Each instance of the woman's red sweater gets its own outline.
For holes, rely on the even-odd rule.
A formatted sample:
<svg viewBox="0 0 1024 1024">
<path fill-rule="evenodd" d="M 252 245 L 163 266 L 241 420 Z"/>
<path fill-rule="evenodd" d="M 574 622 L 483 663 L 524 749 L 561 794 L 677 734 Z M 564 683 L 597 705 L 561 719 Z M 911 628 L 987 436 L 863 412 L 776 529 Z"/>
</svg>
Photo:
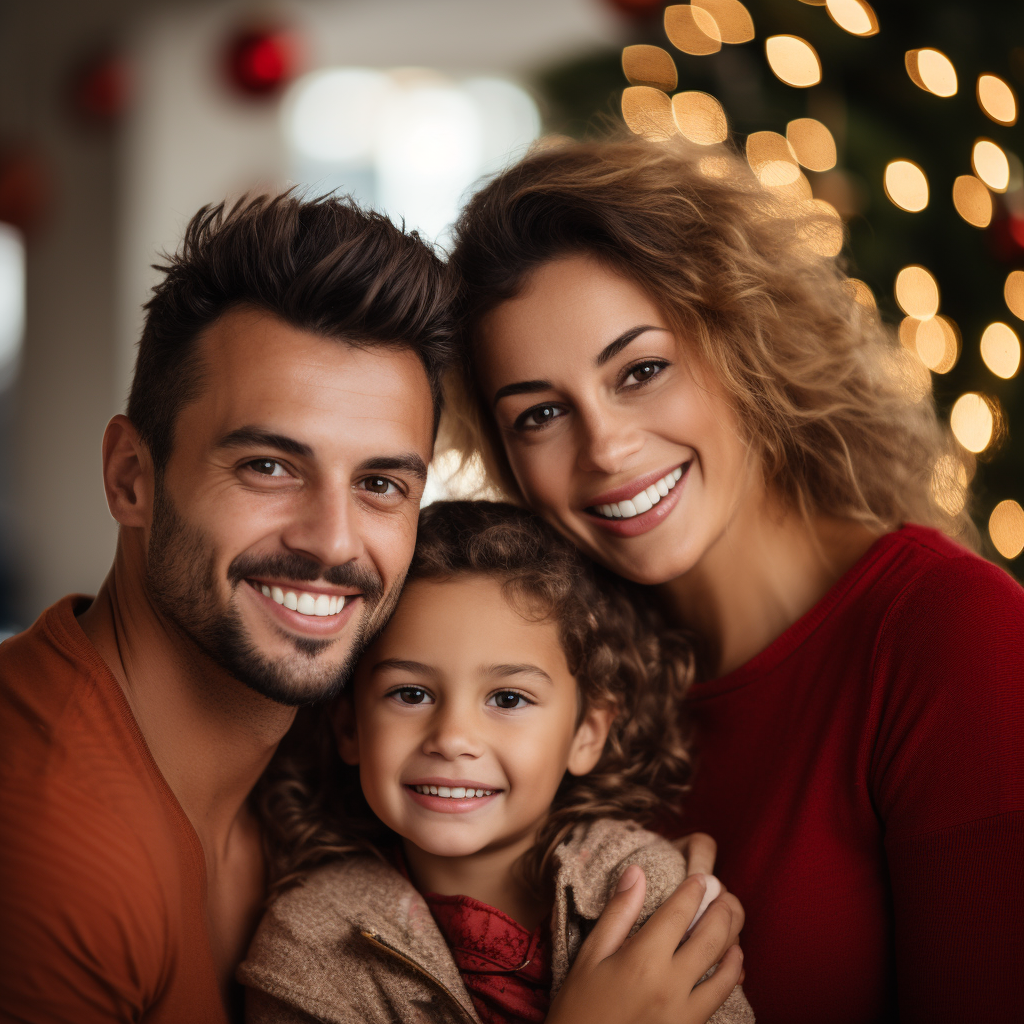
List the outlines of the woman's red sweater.
<svg viewBox="0 0 1024 1024">
<path fill-rule="evenodd" d="M 987 1023 L 1024 1021 L 1024 591 L 1008 574 L 929 529 L 909 526 L 881 538 L 815 607 L 749 663 L 721 678 L 694 686 L 687 706 L 697 725 L 699 769 L 685 809 L 684 831 L 705 830 L 718 840 L 717 874 L 745 905 L 745 990 L 761 1024 L 886 1021 Z"/>
</svg>

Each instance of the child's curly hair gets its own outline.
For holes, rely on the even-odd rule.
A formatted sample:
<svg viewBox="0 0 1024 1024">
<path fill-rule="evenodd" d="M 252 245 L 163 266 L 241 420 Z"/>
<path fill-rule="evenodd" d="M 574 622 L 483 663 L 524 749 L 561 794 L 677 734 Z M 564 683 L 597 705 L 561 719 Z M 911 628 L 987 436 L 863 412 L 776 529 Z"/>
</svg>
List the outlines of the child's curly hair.
<svg viewBox="0 0 1024 1024">
<path fill-rule="evenodd" d="M 446 501 L 428 506 L 421 516 L 416 551 L 406 580 L 446 580 L 469 574 L 498 579 L 509 602 L 525 617 L 555 620 L 569 669 L 578 683 L 580 718 L 592 706 L 615 707 L 616 713 L 603 753 L 594 769 L 584 776 L 565 775 L 536 844 L 519 865 L 525 880 L 537 893 L 546 893 L 553 877 L 553 853 L 577 823 L 602 818 L 631 819 L 642 823 L 677 815 L 691 775 L 689 738 L 680 709 L 695 670 L 690 637 L 667 626 L 640 590 L 593 564 L 537 516 L 509 504 L 483 501 Z M 357 851 L 380 853 L 398 838 L 374 816 L 361 792 L 358 769 L 341 763 L 324 709 L 305 709 L 266 773 L 255 795 L 270 848 L 274 894 L 296 882 L 310 869 L 327 860 Z"/>
</svg>

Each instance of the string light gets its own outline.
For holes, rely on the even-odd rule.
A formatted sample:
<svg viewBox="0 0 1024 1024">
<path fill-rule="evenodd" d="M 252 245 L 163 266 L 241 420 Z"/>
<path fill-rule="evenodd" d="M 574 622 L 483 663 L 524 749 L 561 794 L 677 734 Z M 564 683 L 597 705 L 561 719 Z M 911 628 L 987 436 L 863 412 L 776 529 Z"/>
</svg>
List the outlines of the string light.
<svg viewBox="0 0 1024 1024">
<path fill-rule="evenodd" d="M 625 46 L 622 52 L 622 67 L 627 80 L 634 86 L 647 86 L 670 92 L 678 86 L 678 73 L 671 55 L 661 47 L 643 44 Z"/>
<path fill-rule="evenodd" d="M 961 460 L 952 455 L 946 454 L 939 457 L 933 469 L 931 484 L 932 495 L 937 504 L 949 515 L 955 517 L 961 513 L 966 503 L 968 476 L 966 468 Z"/>
<path fill-rule="evenodd" d="M 821 81 L 822 73 L 821 61 L 815 49 L 806 41 L 799 37 L 791 35 L 778 35 L 769 37 L 766 41 L 766 54 L 769 65 L 774 74 L 783 82 L 796 88 L 805 88 L 816 85 Z"/>
<path fill-rule="evenodd" d="M 1008 275 L 1004 286 L 1004 299 L 1011 312 L 1020 319 L 1024 320 L 1024 270 L 1014 270 Z"/>
<path fill-rule="evenodd" d="M 789 122 L 786 131 L 786 138 L 800 164 L 809 169 L 818 172 L 828 171 L 836 165 L 837 159 L 836 145 L 832 134 L 824 124 L 812 118 L 801 118 Z"/>
<path fill-rule="evenodd" d="M 1009 162 L 1006 155 L 998 145 L 990 140 L 982 138 L 976 141 L 972 150 L 971 161 L 974 172 L 993 192 L 1004 192 L 1008 189 L 1010 175 Z"/>
<path fill-rule="evenodd" d="M 886 196 L 898 207 L 909 212 L 919 212 L 929 204 L 929 189 L 927 177 L 921 167 L 912 161 L 903 159 L 890 162 L 885 169 L 883 181 Z"/>
<path fill-rule="evenodd" d="M 955 209 L 964 220 L 976 227 L 986 228 L 992 220 L 993 206 L 990 192 L 980 180 L 972 175 L 963 175 L 956 178 L 953 187 L 953 200 Z"/>
<path fill-rule="evenodd" d="M 936 280 L 928 270 L 918 265 L 910 265 L 900 270 L 895 281 L 895 297 L 900 307 L 906 314 L 919 320 L 924 320 L 935 315 L 939 307 L 939 289 Z"/>
<path fill-rule="evenodd" d="M 716 98 L 699 90 L 679 93 L 672 97 L 672 110 L 676 125 L 683 136 L 692 142 L 702 145 L 711 145 L 724 142 L 728 136 L 728 125 L 724 109 Z"/>
<path fill-rule="evenodd" d="M 863 0 L 826 0 L 825 5 L 830 16 L 835 23 L 848 32 L 854 35 L 865 37 L 877 34 L 879 30 L 878 20 L 873 9 Z"/>
<path fill-rule="evenodd" d="M 734 165 L 727 157 L 721 156 L 708 156 L 699 158 L 698 165 L 698 169 L 700 173 L 707 177 L 714 178 L 725 178 L 731 176 L 734 170 Z"/>
<path fill-rule="evenodd" d="M 1021 359 L 1021 344 L 1017 335 L 1006 323 L 996 322 L 989 325 L 982 334 L 980 348 L 983 361 L 990 371 L 1000 378 L 1007 379 L 1012 378 L 1017 373 Z"/>
<path fill-rule="evenodd" d="M 621 103 L 623 119 L 631 131 L 644 137 L 656 141 L 663 141 L 671 137 L 675 132 L 670 98 L 662 90 L 648 86 L 630 86 L 624 90 Z"/>
<path fill-rule="evenodd" d="M 1004 500 L 997 504 L 990 515 L 988 527 L 991 540 L 996 549 L 1004 558 L 1011 560 L 1017 557 L 1024 549 L 1024 508 L 1014 500 Z"/>
<path fill-rule="evenodd" d="M 1008 83 L 1001 78 L 991 74 L 983 74 L 978 77 L 977 88 L 977 99 L 980 107 L 989 118 L 1002 125 L 1011 126 L 1017 122 L 1017 103 L 1015 93 Z"/>
<path fill-rule="evenodd" d="M 671 43 L 679 50 L 691 55 L 705 55 L 717 52 L 721 49 L 722 37 L 716 20 L 707 9 L 689 4 L 670 5 L 665 9 L 664 24 L 666 33 Z"/>
<path fill-rule="evenodd" d="M 937 96 L 946 98 L 956 94 L 958 86 L 956 71 L 951 61 L 940 51 L 928 48 L 907 51 L 905 55 L 905 64 L 909 77 L 920 88 Z"/>
<path fill-rule="evenodd" d="M 968 392 L 960 397 L 954 405 L 951 412 L 950 423 L 954 436 L 964 448 L 976 454 L 983 452 L 991 442 L 994 429 L 994 419 L 991 407 L 982 395 L 972 392 Z"/>
<path fill-rule="evenodd" d="M 753 21 L 748 9 L 738 0 L 693 0 L 692 6 L 701 8 L 709 13 L 717 25 L 722 43 L 729 44 L 741 44 L 752 40 L 755 36 Z"/>
<path fill-rule="evenodd" d="M 852 291 L 854 300 L 870 311 L 877 312 L 877 303 L 873 293 L 869 286 L 863 281 L 855 278 L 846 278 L 846 286 Z"/>
<path fill-rule="evenodd" d="M 938 315 L 922 321 L 918 321 L 914 335 L 914 347 L 921 361 L 935 374 L 944 374 L 953 369 L 959 357 L 961 348 L 959 331 L 954 323 L 946 317 Z"/>
<path fill-rule="evenodd" d="M 800 226 L 799 236 L 804 245 L 812 252 L 824 258 L 832 258 L 841 252 L 844 239 L 842 220 L 837 210 L 825 200 L 811 198 L 807 200 L 805 206 L 806 214 Z"/>
</svg>

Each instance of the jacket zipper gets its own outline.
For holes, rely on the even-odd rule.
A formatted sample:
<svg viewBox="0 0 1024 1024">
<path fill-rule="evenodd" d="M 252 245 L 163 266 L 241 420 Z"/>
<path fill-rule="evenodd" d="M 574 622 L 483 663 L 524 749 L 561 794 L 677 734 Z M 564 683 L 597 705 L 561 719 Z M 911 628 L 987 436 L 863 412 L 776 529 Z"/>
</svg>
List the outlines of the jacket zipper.
<svg viewBox="0 0 1024 1024">
<path fill-rule="evenodd" d="M 364 938 L 398 959 L 443 992 L 457 1009 L 462 1018 L 470 1024 L 480 1024 L 479 1020 L 468 1012 L 461 1002 L 449 988 L 433 975 L 419 964 L 374 932 L 362 929 L 361 934 Z"/>
</svg>

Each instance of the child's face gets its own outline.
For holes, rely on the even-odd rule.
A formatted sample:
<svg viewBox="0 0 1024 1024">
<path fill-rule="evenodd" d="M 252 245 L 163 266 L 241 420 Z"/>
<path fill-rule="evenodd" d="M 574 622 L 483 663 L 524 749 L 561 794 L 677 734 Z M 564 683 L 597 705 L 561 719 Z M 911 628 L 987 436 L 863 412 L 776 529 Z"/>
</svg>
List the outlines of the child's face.
<svg viewBox="0 0 1024 1024">
<path fill-rule="evenodd" d="M 418 848 L 440 857 L 461 857 L 511 846 L 530 847 L 565 773 L 585 774 L 597 763 L 611 722 L 611 711 L 594 709 L 578 724 L 577 685 L 569 670 L 553 620 L 528 621 L 505 600 L 499 583 L 487 577 L 465 576 L 447 582 L 416 581 L 408 585 L 387 629 L 360 661 L 354 685 L 354 723 L 351 710 L 339 712 L 339 748 L 345 762 L 359 765 L 362 787 L 371 808 L 384 823 Z"/>
</svg>

